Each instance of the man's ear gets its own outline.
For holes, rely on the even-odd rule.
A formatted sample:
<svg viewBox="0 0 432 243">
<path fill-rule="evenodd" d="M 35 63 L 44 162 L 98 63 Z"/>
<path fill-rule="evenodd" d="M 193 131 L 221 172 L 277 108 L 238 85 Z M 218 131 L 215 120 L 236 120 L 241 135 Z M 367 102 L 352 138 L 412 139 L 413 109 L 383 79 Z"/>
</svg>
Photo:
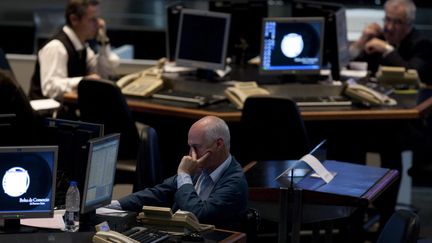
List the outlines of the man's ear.
<svg viewBox="0 0 432 243">
<path fill-rule="evenodd" d="M 77 23 L 78 21 L 79 23 L 79 17 L 77 15 L 73 14 L 72 13 L 69 17 L 70 22 L 72 26 L 72 27 L 76 25 Z"/>
<path fill-rule="evenodd" d="M 224 146 L 224 140 L 222 138 L 218 138 L 216 141 L 217 147 L 220 148 Z"/>
</svg>

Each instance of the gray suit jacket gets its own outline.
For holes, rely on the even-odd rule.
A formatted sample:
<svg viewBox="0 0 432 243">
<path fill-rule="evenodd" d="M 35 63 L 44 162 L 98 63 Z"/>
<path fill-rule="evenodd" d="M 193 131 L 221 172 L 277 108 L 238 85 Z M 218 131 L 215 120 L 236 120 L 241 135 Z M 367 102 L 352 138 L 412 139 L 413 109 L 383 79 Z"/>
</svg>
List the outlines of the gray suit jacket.
<svg viewBox="0 0 432 243">
<path fill-rule="evenodd" d="M 210 194 L 209 198 L 205 202 L 200 198 L 195 190 L 194 186 L 190 184 L 185 184 L 177 190 L 177 175 L 167 179 L 162 183 L 152 188 L 145 189 L 122 198 L 119 201 L 124 210 L 137 211 L 141 211 L 143 205 L 172 207 L 174 211 L 178 209 L 189 211 L 194 213 L 201 223 L 213 224 L 219 227 L 230 229 L 238 228 L 239 223 L 244 220 L 248 205 L 247 204 L 248 187 L 246 179 L 240 164 L 233 158 L 228 167 L 223 173 Z M 194 178 L 194 184 L 198 178 Z"/>
</svg>

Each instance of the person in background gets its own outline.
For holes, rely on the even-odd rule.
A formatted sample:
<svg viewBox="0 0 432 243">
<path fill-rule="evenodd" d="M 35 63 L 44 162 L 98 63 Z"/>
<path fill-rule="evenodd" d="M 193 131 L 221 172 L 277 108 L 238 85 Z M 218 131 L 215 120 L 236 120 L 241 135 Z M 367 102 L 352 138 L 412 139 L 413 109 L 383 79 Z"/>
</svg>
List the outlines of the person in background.
<svg viewBox="0 0 432 243">
<path fill-rule="evenodd" d="M 432 84 L 432 72 L 430 71 L 432 67 L 432 41 L 423 36 L 414 26 L 416 14 L 416 7 L 412 0 L 387 0 L 384 5 L 385 15 L 382 28 L 378 23 L 369 24 L 363 31 L 361 37 L 350 45 L 350 54 L 352 58 L 358 61 L 364 61 L 368 63 L 368 69 L 375 73 L 379 65 L 388 66 L 401 66 L 409 69 L 413 69 L 417 70 L 421 81 L 427 84 Z"/>
<path fill-rule="evenodd" d="M 239 229 L 241 221 L 246 217 L 248 186 L 241 166 L 230 153 L 230 134 L 227 124 L 220 118 L 213 116 L 207 116 L 192 124 L 188 134 L 189 154 L 184 156 L 181 160 L 176 175 L 167 179 L 162 183 L 152 188 L 148 188 L 132 194 L 113 202 L 109 207 L 126 210 L 141 212 L 143 205 L 171 207 L 174 212 L 178 209 L 189 211 L 195 214 L 201 223 L 213 224 L 226 229 Z"/>
<path fill-rule="evenodd" d="M 96 79 L 105 78 L 112 74 L 113 67 L 118 64 L 118 56 L 111 52 L 108 38 L 106 35 L 106 25 L 104 20 L 99 17 L 100 13 L 98 0 L 69 0 L 65 12 L 66 25 L 55 35 L 39 50 L 33 76 L 31 82 L 30 94 L 29 95 L 30 99 L 52 98 L 60 100 L 65 92 L 69 92 L 75 89 L 83 78 L 92 78 Z M 86 42 L 95 38 L 100 44 L 99 53 L 97 56 Z"/>
<path fill-rule="evenodd" d="M 378 23 L 372 23 L 365 27 L 360 38 L 350 45 L 350 55 L 353 60 L 367 62 L 369 70 L 374 74 L 380 65 L 387 66 L 398 66 L 417 70 L 420 80 L 426 84 L 432 84 L 432 42 L 421 34 L 414 26 L 414 22 L 416 17 L 416 7 L 413 1 L 409 0 L 387 0 L 384 5 L 384 9 L 385 15 L 382 28 Z M 364 134 L 359 133 L 351 135 L 356 141 L 351 143 L 344 140 L 346 147 L 343 144 L 339 149 L 339 160 L 365 162 L 366 152 L 367 151 L 380 153 L 381 167 L 398 170 L 401 174 L 399 179 L 394 183 L 379 197 L 373 203 L 377 209 L 380 216 L 379 225 L 379 232 L 394 212 L 397 200 L 402 174 L 402 163 L 401 152 L 408 149 L 413 145 L 408 142 L 408 136 L 402 137 L 397 133 L 392 132 L 392 124 L 384 122 L 375 128 L 371 126 L 368 132 L 382 135 L 377 138 L 373 137 L 373 139 Z M 402 121 L 397 121 L 407 129 L 407 134 L 411 125 Z M 357 216 L 362 219 L 365 216 L 360 213 Z M 346 155 L 343 151 L 349 154 L 351 150 L 351 155 Z M 401 126 L 395 125 L 398 130 Z M 357 154 L 353 155 L 353 149 Z"/>
</svg>

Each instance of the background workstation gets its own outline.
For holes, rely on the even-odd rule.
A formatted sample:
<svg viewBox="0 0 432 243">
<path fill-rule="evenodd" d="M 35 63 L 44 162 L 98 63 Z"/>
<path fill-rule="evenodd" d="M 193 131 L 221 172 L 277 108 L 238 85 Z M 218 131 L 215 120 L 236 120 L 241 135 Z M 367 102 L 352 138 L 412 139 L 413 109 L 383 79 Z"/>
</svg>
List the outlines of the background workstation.
<svg viewBox="0 0 432 243">
<path fill-rule="evenodd" d="M 104 1 L 103 8 L 103 16 L 107 19 L 109 30 L 108 34 L 111 38 L 113 45 L 133 44 L 135 47 L 135 58 L 142 59 L 156 59 L 165 55 L 165 28 L 164 7 L 166 3 L 171 1 Z M 28 41 L 32 40 L 30 45 L 24 43 L 21 45 L 14 44 L 13 47 L 21 46 L 18 50 L 5 48 L 8 53 L 21 53 L 30 54 L 35 52 L 37 46 L 51 34 L 49 28 L 43 32 L 45 26 L 36 26 L 40 22 L 34 21 L 39 19 L 42 24 L 44 16 L 55 16 L 47 18 L 50 20 L 63 20 L 63 15 L 62 2 L 55 1 L 28 1 L 28 4 L 22 4 L 21 9 L 6 1 L 2 1 L 1 6 L 3 13 L 2 15 L 1 26 L 13 26 L 15 31 L 19 27 L 23 27 L 19 33 L 11 33 L 11 37 L 25 32 L 25 28 L 30 27 L 32 35 L 37 38 L 17 38 Z M 431 33 L 431 28 L 425 20 L 427 15 L 430 11 L 431 6 L 427 3 L 423 1 L 418 1 L 419 11 L 418 20 L 415 25 L 427 33 Z M 269 15 L 278 16 L 283 16 L 289 12 L 289 1 L 269 1 Z M 339 1 L 351 7 L 369 7 L 375 9 L 382 9 L 382 2 L 352 1 Z M 191 1 L 190 4 L 196 7 L 205 9 L 207 5 L 207 1 Z M 187 119 L 179 119 L 180 127 L 188 127 L 191 120 Z M 160 122 L 158 117 L 153 122 L 146 118 L 142 119 L 151 123 Z M 322 126 L 326 122 L 314 122 Z M 40 8 L 39 12 L 32 10 Z M 420 207 L 420 213 L 425 211 Z M 341 124 L 347 122 L 345 121 L 340 121 Z M 185 139 L 183 139 L 181 144 L 184 144 Z M 366 124 L 355 124 L 363 126 Z M 416 195 L 413 195 L 415 200 Z"/>
</svg>

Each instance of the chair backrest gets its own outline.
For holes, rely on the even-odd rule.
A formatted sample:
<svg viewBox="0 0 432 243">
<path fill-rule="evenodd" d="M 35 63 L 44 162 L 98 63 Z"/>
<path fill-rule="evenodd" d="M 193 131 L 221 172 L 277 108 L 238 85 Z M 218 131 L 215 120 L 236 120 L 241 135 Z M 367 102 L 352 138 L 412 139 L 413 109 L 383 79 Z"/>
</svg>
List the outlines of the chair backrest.
<svg viewBox="0 0 432 243">
<path fill-rule="evenodd" d="M 309 151 L 309 143 L 307 133 L 297 105 L 291 99 L 262 96 L 249 97 L 245 102 L 241 118 L 241 151 L 238 159 L 244 163 L 248 163 L 254 160 L 275 160 L 298 159 Z"/>
<path fill-rule="evenodd" d="M 15 81 L 16 81 L 16 79 L 12 69 L 10 65 L 8 60 L 7 59 L 5 52 L 0 47 L 0 70 L 5 74 L 9 76 Z"/>
<path fill-rule="evenodd" d="M 420 225 L 420 221 L 419 216 L 415 213 L 411 211 L 407 210 L 397 210 L 390 218 L 384 227 L 377 240 L 377 243 L 385 243 L 389 242 L 396 243 L 416 243 L 419 235 Z"/>
<path fill-rule="evenodd" d="M 78 104 L 79 106 L 81 119 L 85 121 L 104 124 L 104 130 L 106 134 L 113 133 L 121 133 L 119 153 L 119 159 L 125 159 L 136 158 L 139 141 L 139 135 L 132 114 L 122 93 L 118 86 L 111 81 L 105 80 L 99 80 L 83 79 L 78 86 Z"/>
<path fill-rule="evenodd" d="M 36 141 L 38 137 L 37 132 L 40 128 L 39 118 L 32 108 L 29 100 L 20 86 L 9 73 L 5 73 L 3 69 L 0 69 L 0 114 L 15 114 L 15 116 L 10 127 L 11 128 L 5 127 L 0 128 L 0 145 L 26 145 L 31 144 Z"/>
<path fill-rule="evenodd" d="M 145 188 L 152 187 L 162 182 L 164 178 L 163 177 L 163 164 L 160 158 L 158 137 L 157 133 L 155 129 L 149 126 L 148 126 L 140 132 L 140 141 L 142 141 L 139 148 L 137 161 L 140 161 L 136 165 L 136 179 L 133 186 L 133 192 L 139 191 Z"/>
</svg>

